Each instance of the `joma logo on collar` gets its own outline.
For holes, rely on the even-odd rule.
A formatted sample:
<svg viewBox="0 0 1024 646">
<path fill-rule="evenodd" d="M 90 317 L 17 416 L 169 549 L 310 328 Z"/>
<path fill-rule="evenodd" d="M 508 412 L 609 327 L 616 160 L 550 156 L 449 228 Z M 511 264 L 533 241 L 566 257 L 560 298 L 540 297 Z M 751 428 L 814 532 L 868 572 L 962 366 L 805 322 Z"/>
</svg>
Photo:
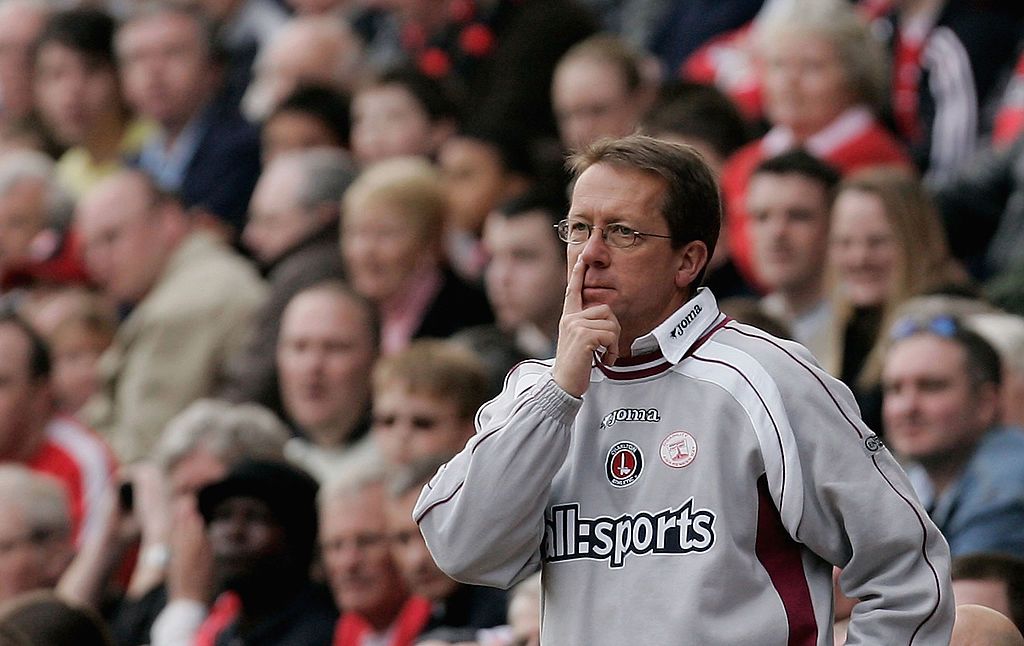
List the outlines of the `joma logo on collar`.
<svg viewBox="0 0 1024 646">
<path fill-rule="evenodd" d="M 696 304 L 684 317 L 676 327 L 670 332 L 670 337 L 675 338 L 682 335 L 682 334 L 691 323 L 693 323 L 696 318 L 702 311 L 700 304 Z"/>
</svg>

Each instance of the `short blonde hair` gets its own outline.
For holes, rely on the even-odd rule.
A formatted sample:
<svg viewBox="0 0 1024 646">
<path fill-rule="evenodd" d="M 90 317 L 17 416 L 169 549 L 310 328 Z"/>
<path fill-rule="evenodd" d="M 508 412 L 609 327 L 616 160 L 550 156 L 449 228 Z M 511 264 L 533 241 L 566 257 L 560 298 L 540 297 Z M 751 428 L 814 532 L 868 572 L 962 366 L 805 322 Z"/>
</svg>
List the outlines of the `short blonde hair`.
<svg viewBox="0 0 1024 646">
<path fill-rule="evenodd" d="M 434 166 L 425 159 L 417 157 L 402 157 L 379 162 L 364 170 L 348 189 L 342 199 L 343 218 L 348 218 L 370 204 L 384 204 L 394 207 L 424 242 L 440 245 L 446 216 L 446 203 L 440 182 L 440 175 Z"/>
<path fill-rule="evenodd" d="M 71 537 L 72 523 L 67 493 L 61 483 L 51 477 L 36 472 L 24 466 L 12 463 L 0 465 L 0 497 L 5 503 L 20 508 L 30 532 L 37 532 L 58 538 Z"/>
<path fill-rule="evenodd" d="M 374 393 L 399 385 L 414 393 L 454 402 L 461 420 L 473 419 L 477 410 L 488 399 L 489 391 L 487 370 L 481 359 L 471 350 L 455 343 L 438 340 L 420 340 L 412 343 L 407 349 L 381 359 L 375 365 L 372 376 L 372 385 Z"/>
</svg>

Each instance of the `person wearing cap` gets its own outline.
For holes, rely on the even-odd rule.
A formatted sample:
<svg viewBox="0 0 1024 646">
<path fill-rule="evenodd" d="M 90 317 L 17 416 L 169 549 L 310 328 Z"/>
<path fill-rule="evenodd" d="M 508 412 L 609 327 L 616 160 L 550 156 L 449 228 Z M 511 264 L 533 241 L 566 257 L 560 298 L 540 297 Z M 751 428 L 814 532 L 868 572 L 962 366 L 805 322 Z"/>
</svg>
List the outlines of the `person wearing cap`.
<svg viewBox="0 0 1024 646">
<path fill-rule="evenodd" d="M 1024 472 L 1019 468 L 1024 458 L 1024 433 L 1019 428 L 999 426 L 1000 356 L 982 337 L 962 327 L 957 320 L 945 315 L 926 320 L 903 318 L 892 326 L 882 372 L 883 412 L 887 440 L 895 452 L 906 460 L 905 467 L 919 498 L 948 542 L 953 557 L 978 552 L 1000 552 L 1024 558 Z"/>
<path fill-rule="evenodd" d="M 198 508 L 204 520 L 214 560 L 214 576 L 221 593 L 195 639 L 196 646 L 271 644 L 278 646 L 328 646 L 331 641 L 337 614 L 328 592 L 310 580 L 310 567 L 313 559 L 318 528 L 316 504 L 317 484 L 310 476 L 294 467 L 280 463 L 255 461 L 238 464 L 224 479 L 202 488 L 198 494 Z"/>
</svg>

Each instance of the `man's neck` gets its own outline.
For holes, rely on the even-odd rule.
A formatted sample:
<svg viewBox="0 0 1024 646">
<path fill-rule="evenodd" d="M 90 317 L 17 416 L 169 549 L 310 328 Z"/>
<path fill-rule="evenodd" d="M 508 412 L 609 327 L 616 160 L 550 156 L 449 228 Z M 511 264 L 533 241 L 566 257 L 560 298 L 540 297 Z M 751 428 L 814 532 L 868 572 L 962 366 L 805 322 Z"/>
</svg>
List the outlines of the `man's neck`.
<svg viewBox="0 0 1024 646">
<path fill-rule="evenodd" d="M 328 449 L 344 449 L 349 443 L 365 413 L 365 405 L 346 407 L 330 424 L 322 427 L 306 429 L 309 440 L 318 447 Z"/>
<path fill-rule="evenodd" d="M 24 429 L 17 434 L 17 438 L 0 452 L 0 462 L 28 463 L 36 456 L 46 440 L 46 426 L 48 419 L 39 424 L 35 424 L 32 428 Z"/>
<path fill-rule="evenodd" d="M 369 612 L 359 613 L 370 625 L 373 631 L 377 633 L 381 633 L 389 630 L 398 618 L 408 598 L 405 594 L 392 594 L 387 600 L 381 603 Z"/>
<path fill-rule="evenodd" d="M 98 164 L 117 159 L 121 150 L 122 139 L 127 128 L 127 123 L 121 114 L 117 111 L 111 111 L 95 131 L 89 134 L 83 143 L 83 147 L 87 150 L 94 163 Z"/>
</svg>

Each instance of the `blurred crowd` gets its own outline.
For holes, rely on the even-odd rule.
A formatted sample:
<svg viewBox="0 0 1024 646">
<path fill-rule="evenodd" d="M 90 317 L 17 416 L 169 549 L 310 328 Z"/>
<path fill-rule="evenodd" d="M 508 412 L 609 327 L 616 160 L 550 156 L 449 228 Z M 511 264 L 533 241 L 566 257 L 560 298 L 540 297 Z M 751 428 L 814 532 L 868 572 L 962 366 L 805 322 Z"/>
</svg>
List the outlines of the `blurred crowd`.
<svg viewBox="0 0 1024 646">
<path fill-rule="evenodd" d="M 554 228 L 569 212 L 565 155 L 598 139 L 640 133 L 695 147 L 718 173 L 726 206 L 723 231 L 706 283 L 730 316 L 804 345 L 854 392 L 865 419 L 900 460 L 952 550 L 957 603 L 987 605 L 1024 628 L 1024 6 L 1009 0 L 516 0 L 0 0 L 0 644 L 405 646 L 415 644 L 538 645 L 540 584 L 536 577 L 507 592 L 457 583 L 437 569 L 411 516 L 419 491 L 474 432 L 474 415 L 519 360 L 553 357 L 566 283 L 565 249 Z M 837 569 L 837 644 L 851 607 Z"/>
</svg>

